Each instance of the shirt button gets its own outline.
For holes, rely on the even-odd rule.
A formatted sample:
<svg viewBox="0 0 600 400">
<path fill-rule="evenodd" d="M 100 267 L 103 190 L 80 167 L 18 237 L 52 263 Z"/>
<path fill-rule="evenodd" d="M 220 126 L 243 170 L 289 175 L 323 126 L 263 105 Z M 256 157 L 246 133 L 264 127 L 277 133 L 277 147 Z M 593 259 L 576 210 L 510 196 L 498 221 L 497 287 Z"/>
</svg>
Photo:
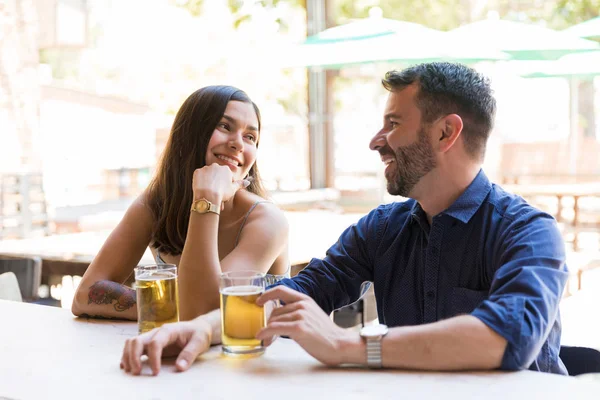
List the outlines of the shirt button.
<svg viewBox="0 0 600 400">
<path fill-rule="evenodd" d="M 427 297 L 430 299 L 434 299 L 435 297 L 435 292 L 433 291 L 428 291 L 427 293 Z"/>
</svg>

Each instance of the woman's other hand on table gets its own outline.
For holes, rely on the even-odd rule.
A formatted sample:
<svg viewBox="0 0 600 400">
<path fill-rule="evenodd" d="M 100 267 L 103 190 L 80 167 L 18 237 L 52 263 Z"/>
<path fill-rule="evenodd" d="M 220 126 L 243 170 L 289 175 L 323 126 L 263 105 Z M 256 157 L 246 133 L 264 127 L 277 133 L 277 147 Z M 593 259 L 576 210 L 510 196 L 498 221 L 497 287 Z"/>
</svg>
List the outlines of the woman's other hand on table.
<svg viewBox="0 0 600 400">
<path fill-rule="evenodd" d="M 211 325 L 200 317 L 194 320 L 169 324 L 126 340 L 120 365 L 126 372 L 135 375 L 140 375 L 142 368 L 142 354 L 147 356 L 153 375 L 157 375 L 160 370 L 162 357 L 177 357 L 175 364 L 177 371 L 186 371 L 198 356 L 208 350 L 211 344 L 212 330 Z"/>
</svg>

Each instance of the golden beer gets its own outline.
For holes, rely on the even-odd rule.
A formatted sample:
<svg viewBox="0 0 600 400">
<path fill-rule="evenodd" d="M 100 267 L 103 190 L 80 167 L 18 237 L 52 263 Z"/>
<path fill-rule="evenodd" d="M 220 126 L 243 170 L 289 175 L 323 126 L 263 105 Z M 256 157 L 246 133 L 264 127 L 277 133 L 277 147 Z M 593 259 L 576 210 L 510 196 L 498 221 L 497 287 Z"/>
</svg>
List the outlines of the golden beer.
<svg viewBox="0 0 600 400">
<path fill-rule="evenodd" d="M 264 307 L 256 305 L 256 300 L 264 292 L 264 287 L 251 285 L 233 286 L 222 288 L 220 292 L 222 331 L 222 338 L 223 352 L 231 354 L 261 354 L 264 350 L 261 340 L 256 339 L 257 333 L 266 326 L 266 321 Z"/>
<path fill-rule="evenodd" d="M 176 273 L 171 271 L 159 271 L 143 272 L 138 276 L 136 276 L 136 290 L 139 332 L 143 333 L 165 324 L 179 321 L 178 304 L 178 289 Z"/>
</svg>

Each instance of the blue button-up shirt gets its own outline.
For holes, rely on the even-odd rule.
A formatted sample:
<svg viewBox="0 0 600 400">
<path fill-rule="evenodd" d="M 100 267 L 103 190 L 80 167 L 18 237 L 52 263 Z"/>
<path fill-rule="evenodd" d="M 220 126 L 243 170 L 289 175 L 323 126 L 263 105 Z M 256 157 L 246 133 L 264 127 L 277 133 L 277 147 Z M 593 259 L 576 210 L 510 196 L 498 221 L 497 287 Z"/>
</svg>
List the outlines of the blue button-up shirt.
<svg viewBox="0 0 600 400">
<path fill-rule="evenodd" d="M 558 305 L 568 277 L 563 240 L 554 219 L 526 203 L 521 197 L 508 193 L 493 183 L 481 171 L 468 188 L 447 210 L 433 217 L 431 227 L 419 204 L 414 200 L 382 205 L 345 230 L 337 242 L 328 251 L 324 259 L 313 259 L 305 269 L 292 279 L 285 279 L 281 283 L 313 298 L 326 313 L 356 301 L 360 295 L 362 282 L 373 281 L 379 321 L 391 327 L 423 324 L 471 313 L 508 341 L 500 368 L 510 370 L 525 369 L 566 374 L 566 370 L 559 358 L 561 324 Z"/>
</svg>

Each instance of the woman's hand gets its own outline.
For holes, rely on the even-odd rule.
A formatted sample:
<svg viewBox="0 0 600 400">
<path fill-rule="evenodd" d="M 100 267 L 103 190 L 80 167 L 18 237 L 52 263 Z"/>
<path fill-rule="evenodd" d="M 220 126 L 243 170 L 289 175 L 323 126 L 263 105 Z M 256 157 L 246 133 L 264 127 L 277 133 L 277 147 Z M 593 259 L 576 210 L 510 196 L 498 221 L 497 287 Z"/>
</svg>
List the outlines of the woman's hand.
<svg viewBox="0 0 600 400">
<path fill-rule="evenodd" d="M 234 181 L 234 177 L 229 167 L 219 165 L 215 163 L 195 170 L 194 172 L 192 185 L 194 194 L 194 200 L 205 198 L 209 201 L 222 204 L 232 199 L 237 191 L 245 185 L 243 180 Z"/>
<path fill-rule="evenodd" d="M 154 376 L 160 372 L 161 358 L 177 356 L 175 364 L 177 371 L 186 371 L 198 356 L 210 349 L 212 334 L 212 328 L 210 323 L 200 317 L 194 320 L 163 325 L 164 326 L 126 340 L 120 365 L 121 369 L 134 375 L 140 375 L 142 367 L 141 356 L 146 354 Z"/>
</svg>

